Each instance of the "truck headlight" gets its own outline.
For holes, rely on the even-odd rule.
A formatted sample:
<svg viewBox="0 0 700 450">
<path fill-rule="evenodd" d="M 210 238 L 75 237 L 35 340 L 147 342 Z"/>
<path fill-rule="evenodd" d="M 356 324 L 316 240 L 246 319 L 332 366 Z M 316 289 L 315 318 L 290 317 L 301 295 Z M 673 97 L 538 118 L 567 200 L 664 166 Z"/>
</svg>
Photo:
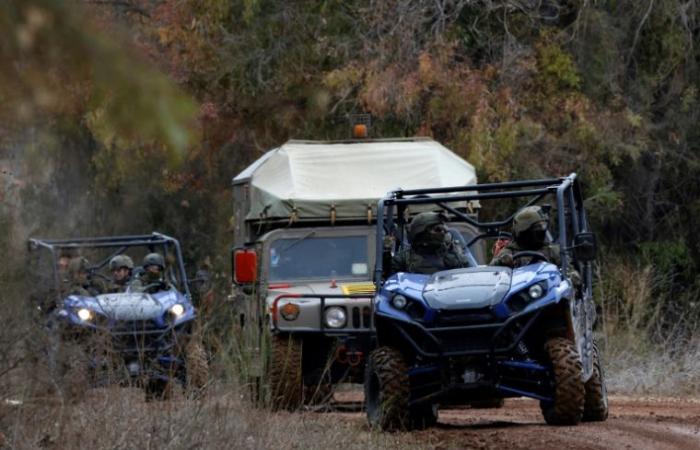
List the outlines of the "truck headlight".
<svg viewBox="0 0 700 450">
<path fill-rule="evenodd" d="M 344 308 L 337 306 L 331 306 L 326 309 L 324 315 L 324 320 L 326 325 L 331 328 L 340 328 L 344 327 L 347 321 L 347 316 Z"/>
<path fill-rule="evenodd" d="M 393 306 L 397 309 L 401 309 L 405 308 L 408 302 L 407 298 L 401 294 L 397 294 L 392 298 L 391 302 Z"/>
<path fill-rule="evenodd" d="M 183 305 L 178 303 L 174 305 L 169 309 L 169 313 L 176 319 L 180 317 L 184 314 L 185 310 L 185 309 Z"/>
<path fill-rule="evenodd" d="M 81 321 L 86 322 L 92 319 L 93 315 L 92 311 L 86 308 L 80 308 L 76 313 L 78 317 Z"/>
</svg>

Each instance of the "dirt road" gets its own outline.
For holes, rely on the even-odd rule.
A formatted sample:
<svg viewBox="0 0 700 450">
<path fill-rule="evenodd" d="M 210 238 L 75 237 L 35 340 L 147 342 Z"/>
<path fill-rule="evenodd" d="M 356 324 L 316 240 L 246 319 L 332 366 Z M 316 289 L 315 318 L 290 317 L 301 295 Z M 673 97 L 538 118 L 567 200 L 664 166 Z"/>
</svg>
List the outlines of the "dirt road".
<svg viewBox="0 0 700 450">
<path fill-rule="evenodd" d="M 700 400 L 689 400 L 664 398 L 646 399 L 612 396 L 610 400 L 610 418 L 604 423 L 584 423 L 576 427 L 551 427 L 544 425 L 537 401 L 522 399 L 508 400 L 504 408 L 487 410 L 453 409 L 441 410 L 438 427 L 412 433 L 417 441 L 430 448 L 529 449 L 700 449 Z M 359 413 L 347 414 L 357 417 Z"/>
</svg>

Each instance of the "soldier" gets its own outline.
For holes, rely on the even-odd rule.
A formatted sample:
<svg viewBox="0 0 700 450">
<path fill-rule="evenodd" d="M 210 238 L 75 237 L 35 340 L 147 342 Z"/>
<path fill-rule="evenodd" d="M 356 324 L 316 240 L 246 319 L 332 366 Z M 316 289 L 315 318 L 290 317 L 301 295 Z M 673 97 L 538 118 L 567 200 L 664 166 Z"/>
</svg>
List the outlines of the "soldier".
<svg viewBox="0 0 700 450">
<path fill-rule="evenodd" d="M 136 291 L 143 292 L 153 293 L 158 291 L 171 289 L 171 285 L 165 278 L 165 262 L 163 256 L 158 253 L 149 253 L 144 257 L 142 265 L 144 270 L 139 279 L 137 279 L 131 284 L 131 289 Z"/>
<path fill-rule="evenodd" d="M 425 212 L 417 215 L 413 218 L 409 226 L 408 235 L 411 244 L 410 248 L 403 249 L 393 257 L 391 265 L 393 273 L 402 272 L 429 274 L 444 270 L 464 267 L 468 266 L 468 261 L 461 246 L 454 240 L 453 236 L 449 233 L 445 224 L 447 220 L 444 214 L 432 212 Z"/>
<path fill-rule="evenodd" d="M 70 261 L 68 269 L 69 277 L 71 283 L 68 289 L 68 295 L 95 296 L 104 292 L 104 287 L 91 278 L 88 270 L 89 264 L 88 260 L 83 257 L 75 257 Z"/>
<path fill-rule="evenodd" d="M 133 267 L 133 260 L 127 255 L 117 255 L 110 260 L 109 266 L 112 277 L 108 292 L 115 293 L 124 292 L 128 284 L 131 279 Z"/>
<path fill-rule="evenodd" d="M 556 265 L 560 265 L 559 245 L 547 243 L 546 238 L 548 227 L 548 216 L 540 206 L 530 206 L 522 209 L 513 217 L 513 233 L 514 239 L 510 242 L 499 252 L 494 257 L 489 265 L 495 265 L 512 267 L 525 265 L 531 263 L 532 257 L 526 257 L 520 258 L 517 262 L 513 260 L 513 254 L 523 251 L 532 251 L 541 253 L 552 263 Z"/>
<path fill-rule="evenodd" d="M 61 291 L 63 292 L 67 291 L 71 284 L 71 281 L 69 271 L 69 267 L 71 260 L 77 256 L 75 252 L 68 249 L 63 249 L 58 256 L 57 263 L 57 272 Z"/>
</svg>

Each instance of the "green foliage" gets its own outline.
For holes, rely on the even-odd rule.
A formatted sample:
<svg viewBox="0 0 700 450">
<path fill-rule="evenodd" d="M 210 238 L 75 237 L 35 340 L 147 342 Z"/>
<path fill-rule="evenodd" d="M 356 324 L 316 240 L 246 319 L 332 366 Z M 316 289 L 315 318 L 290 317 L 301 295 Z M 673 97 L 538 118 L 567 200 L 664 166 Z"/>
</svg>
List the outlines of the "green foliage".
<svg viewBox="0 0 700 450">
<path fill-rule="evenodd" d="M 0 26 L 9 32 L 0 49 L 0 97 L 8 99 L 0 110 L 0 117 L 16 117 L 30 121 L 47 112 L 60 114 L 85 115 L 90 123 L 95 126 L 95 136 L 109 145 L 114 142 L 116 135 L 121 139 L 158 141 L 166 148 L 173 160 L 181 159 L 189 143 L 188 123 L 193 114 L 193 104 L 166 77 L 137 57 L 119 46 L 113 38 L 86 19 L 75 7 L 58 0 L 32 0 L 19 3 L 11 1 L 0 4 Z"/>
<path fill-rule="evenodd" d="M 550 40 L 552 37 L 545 33 L 541 42 L 536 46 L 539 71 L 539 82 L 544 89 L 549 92 L 570 89 L 577 89 L 580 85 L 581 81 L 577 69 L 571 56 L 558 45 Z"/>
<path fill-rule="evenodd" d="M 670 241 L 644 242 L 640 246 L 641 252 L 643 259 L 646 263 L 651 264 L 660 275 L 667 275 L 676 278 L 676 282 L 692 283 L 698 268 L 696 263 L 692 258 L 689 252 L 688 247 L 682 239 Z"/>
<path fill-rule="evenodd" d="M 0 43 L 0 118 L 26 142 L 27 168 L 34 186 L 24 189 L 28 199 L 42 205 L 67 204 L 65 217 L 58 222 L 109 231 L 158 228 L 183 238 L 193 259 L 218 254 L 227 244 L 230 178 L 266 150 L 290 138 L 347 138 L 347 114 L 371 112 L 373 137 L 425 135 L 434 137 L 474 164 L 482 181 L 580 174 L 591 220 L 606 245 L 625 256 L 677 272 L 700 258 L 697 230 L 700 166 L 699 49 L 692 34 L 700 20 L 697 4 L 675 0 L 649 3 L 651 11 L 632 0 L 609 2 L 558 2 L 558 15 L 552 13 L 552 2 L 520 2 L 516 8 L 511 0 L 480 0 L 468 2 L 332 0 L 316 1 L 225 0 L 100 3 L 85 8 L 56 0 L 33 0 L 0 3 L 0 26 L 9 33 Z M 41 217 L 36 228 L 48 227 L 52 219 Z M 683 283 L 693 284 L 692 274 L 683 272 Z M 83 177 L 70 188 L 66 180 Z M 670 261 L 685 261 L 674 270 Z"/>
</svg>

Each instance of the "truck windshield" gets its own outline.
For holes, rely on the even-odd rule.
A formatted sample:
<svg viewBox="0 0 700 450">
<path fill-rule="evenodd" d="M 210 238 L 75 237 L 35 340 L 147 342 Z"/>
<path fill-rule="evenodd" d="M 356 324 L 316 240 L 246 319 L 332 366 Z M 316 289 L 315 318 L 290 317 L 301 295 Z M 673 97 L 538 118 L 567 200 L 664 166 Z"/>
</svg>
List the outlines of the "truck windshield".
<svg viewBox="0 0 700 450">
<path fill-rule="evenodd" d="M 278 239 L 271 243 L 269 251 L 269 281 L 275 281 L 301 279 L 316 279 L 351 278 L 366 279 L 369 275 L 368 252 L 367 236 L 317 237 L 309 236 L 305 238 L 292 238 Z"/>
</svg>

